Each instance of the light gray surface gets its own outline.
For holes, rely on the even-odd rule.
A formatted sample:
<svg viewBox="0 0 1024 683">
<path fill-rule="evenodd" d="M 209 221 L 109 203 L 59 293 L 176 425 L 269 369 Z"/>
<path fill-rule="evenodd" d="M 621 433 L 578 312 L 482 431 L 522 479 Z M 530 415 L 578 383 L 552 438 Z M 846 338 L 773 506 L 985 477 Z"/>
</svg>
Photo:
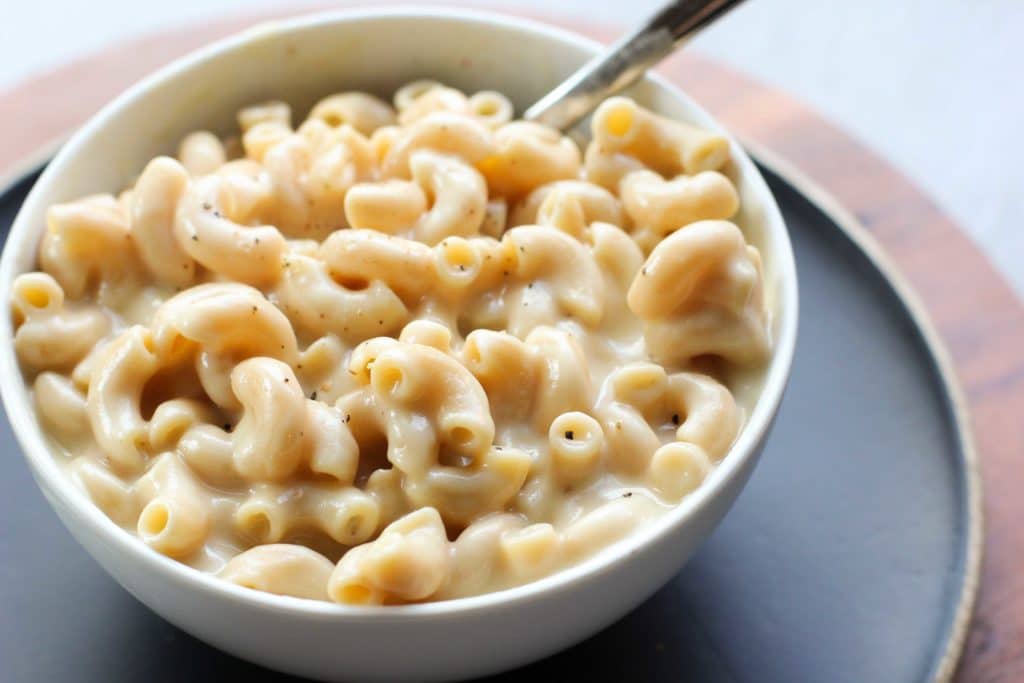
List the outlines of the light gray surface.
<svg viewBox="0 0 1024 683">
<path fill-rule="evenodd" d="M 928 192 L 986 251 L 1019 292 L 1024 295 L 1024 171 L 1019 160 L 1024 159 L 1024 91 L 1017 72 L 1024 63 L 1024 3 L 1019 0 L 860 0 L 853 2 L 798 0 L 751 0 L 697 40 L 696 48 L 803 99 L 880 152 Z M 283 0 L 181 0 L 140 3 L 135 0 L 44 0 L 40 2 L 0 1 L 0 89 L 35 72 L 131 35 L 229 13 L 244 14 L 281 6 Z M 662 0 L 464 0 L 464 4 L 501 8 L 518 7 L 534 11 L 582 17 L 590 22 L 626 25 L 647 16 Z"/>
<path fill-rule="evenodd" d="M 689 680 L 716 683 L 826 681 L 831 683 L 930 680 L 947 646 L 955 605 L 963 586 L 968 508 L 964 461 L 948 398 L 927 350 L 889 286 L 831 222 L 781 182 L 772 181 L 792 234 L 801 280 L 801 328 L 790 385 L 760 464 L 731 512 L 685 568 L 650 600 L 612 627 L 572 649 L 500 680 L 668 681 Z M 6 423 L 0 418 L 0 577 L 0 682 L 20 683 L 278 680 L 277 676 L 206 647 L 149 612 L 115 584 L 62 528 L 33 482 Z M 27 184 L 0 200 L 0 239 L 7 228 Z"/>
</svg>

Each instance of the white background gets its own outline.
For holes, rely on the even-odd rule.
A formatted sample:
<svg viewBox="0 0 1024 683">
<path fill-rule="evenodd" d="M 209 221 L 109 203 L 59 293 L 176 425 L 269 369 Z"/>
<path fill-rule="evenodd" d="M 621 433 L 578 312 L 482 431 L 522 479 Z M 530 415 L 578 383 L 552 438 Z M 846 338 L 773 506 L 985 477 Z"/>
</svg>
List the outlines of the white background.
<svg viewBox="0 0 1024 683">
<path fill-rule="evenodd" d="M 1024 3 L 1020 0 L 750 0 L 700 37 L 692 47 L 796 95 L 875 148 L 918 183 L 981 244 L 1018 291 L 1024 295 L 1024 59 Z M 282 7 L 282 0 L 37 0 L 30 2 L 0 1 L 0 91 L 26 77 L 121 38 L 229 13 L 238 14 Z M 585 17 L 588 22 L 627 26 L 644 18 L 663 0 L 476 0 L 477 5 Z"/>
</svg>

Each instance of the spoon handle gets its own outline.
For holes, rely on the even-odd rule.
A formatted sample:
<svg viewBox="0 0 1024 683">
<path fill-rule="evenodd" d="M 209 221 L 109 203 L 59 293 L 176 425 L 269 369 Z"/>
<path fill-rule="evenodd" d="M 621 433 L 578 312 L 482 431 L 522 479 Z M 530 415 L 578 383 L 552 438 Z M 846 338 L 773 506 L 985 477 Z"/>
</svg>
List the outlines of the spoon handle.
<svg viewBox="0 0 1024 683">
<path fill-rule="evenodd" d="M 562 83 L 526 110 L 524 118 L 562 130 L 568 129 L 592 111 L 601 101 L 634 83 L 651 67 L 742 0 L 677 0 L 667 4 L 637 29 L 623 37 L 602 54 L 589 61 Z"/>
</svg>

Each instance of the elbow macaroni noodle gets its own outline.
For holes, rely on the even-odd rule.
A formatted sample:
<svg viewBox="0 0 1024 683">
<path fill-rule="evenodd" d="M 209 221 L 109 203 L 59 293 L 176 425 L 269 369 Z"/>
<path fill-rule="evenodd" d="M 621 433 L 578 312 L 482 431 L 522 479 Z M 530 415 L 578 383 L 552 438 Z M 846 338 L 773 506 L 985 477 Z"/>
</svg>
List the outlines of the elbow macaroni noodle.
<svg viewBox="0 0 1024 683">
<path fill-rule="evenodd" d="M 18 276 L 13 291 L 14 342 L 40 420 L 73 481 L 116 523 L 134 531 L 151 548 L 246 588 L 309 599 L 384 605 L 456 598 L 518 585 L 570 566 L 625 537 L 693 492 L 725 456 L 742 426 L 751 397 L 736 379 L 763 366 L 772 344 L 759 254 L 731 220 L 740 208 L 724 137 L 655 115 L 626 98 L 610 98 L 596 111 L 586 150 L 553 129 L 513 119 L 510 100 L 491 90 L 468 95 L 433 81 L 417 81 L 397 90 L 393 105 L 358 91 L 328 96 L 295 128 L 288 104 L 268 101 L 239 112 L 240 145 L 201 131 L 184 138 L 175 157 L 155 158 L 122 196 L 96 195 L 51 207 L 39 251 L 39 271 Z"/>
</svg>

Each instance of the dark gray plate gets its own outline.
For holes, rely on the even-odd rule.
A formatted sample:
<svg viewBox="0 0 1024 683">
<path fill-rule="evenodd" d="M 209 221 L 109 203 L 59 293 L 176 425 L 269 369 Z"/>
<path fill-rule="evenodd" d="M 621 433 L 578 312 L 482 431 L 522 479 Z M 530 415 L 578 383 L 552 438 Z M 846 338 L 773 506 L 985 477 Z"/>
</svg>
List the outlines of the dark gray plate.
<svg viewBox="0 0 1024 683">
<path fill-rule="evenodd" d="M 892 281 L 859 245 L 860 229 L 814 204 L 789 181 L 765 169 L 791 230 L 801 281 L 801 329 L 791 383 L 760 466 L 734 508 L 682 573 L 631 615 L 577 647 L 506 677 L 535 678 L 551 674 L 571 680 L 813 681 L 848 682 L 914 681 L 948 677 L 957 658 L 976 583 L 980 526 L 971 445 L 956 418 L 956 397 L 935 347 Z M 67 534 L 35 485 L 5 421 L 0 449 L 0 681 L 164 681 L 277 680 L 281 677 L 210 648 L 155 616 L 116 584 Z M 36 173 L 15 182 L 0 198 L 0 227 L 5 234 Z"/>
</svg>

